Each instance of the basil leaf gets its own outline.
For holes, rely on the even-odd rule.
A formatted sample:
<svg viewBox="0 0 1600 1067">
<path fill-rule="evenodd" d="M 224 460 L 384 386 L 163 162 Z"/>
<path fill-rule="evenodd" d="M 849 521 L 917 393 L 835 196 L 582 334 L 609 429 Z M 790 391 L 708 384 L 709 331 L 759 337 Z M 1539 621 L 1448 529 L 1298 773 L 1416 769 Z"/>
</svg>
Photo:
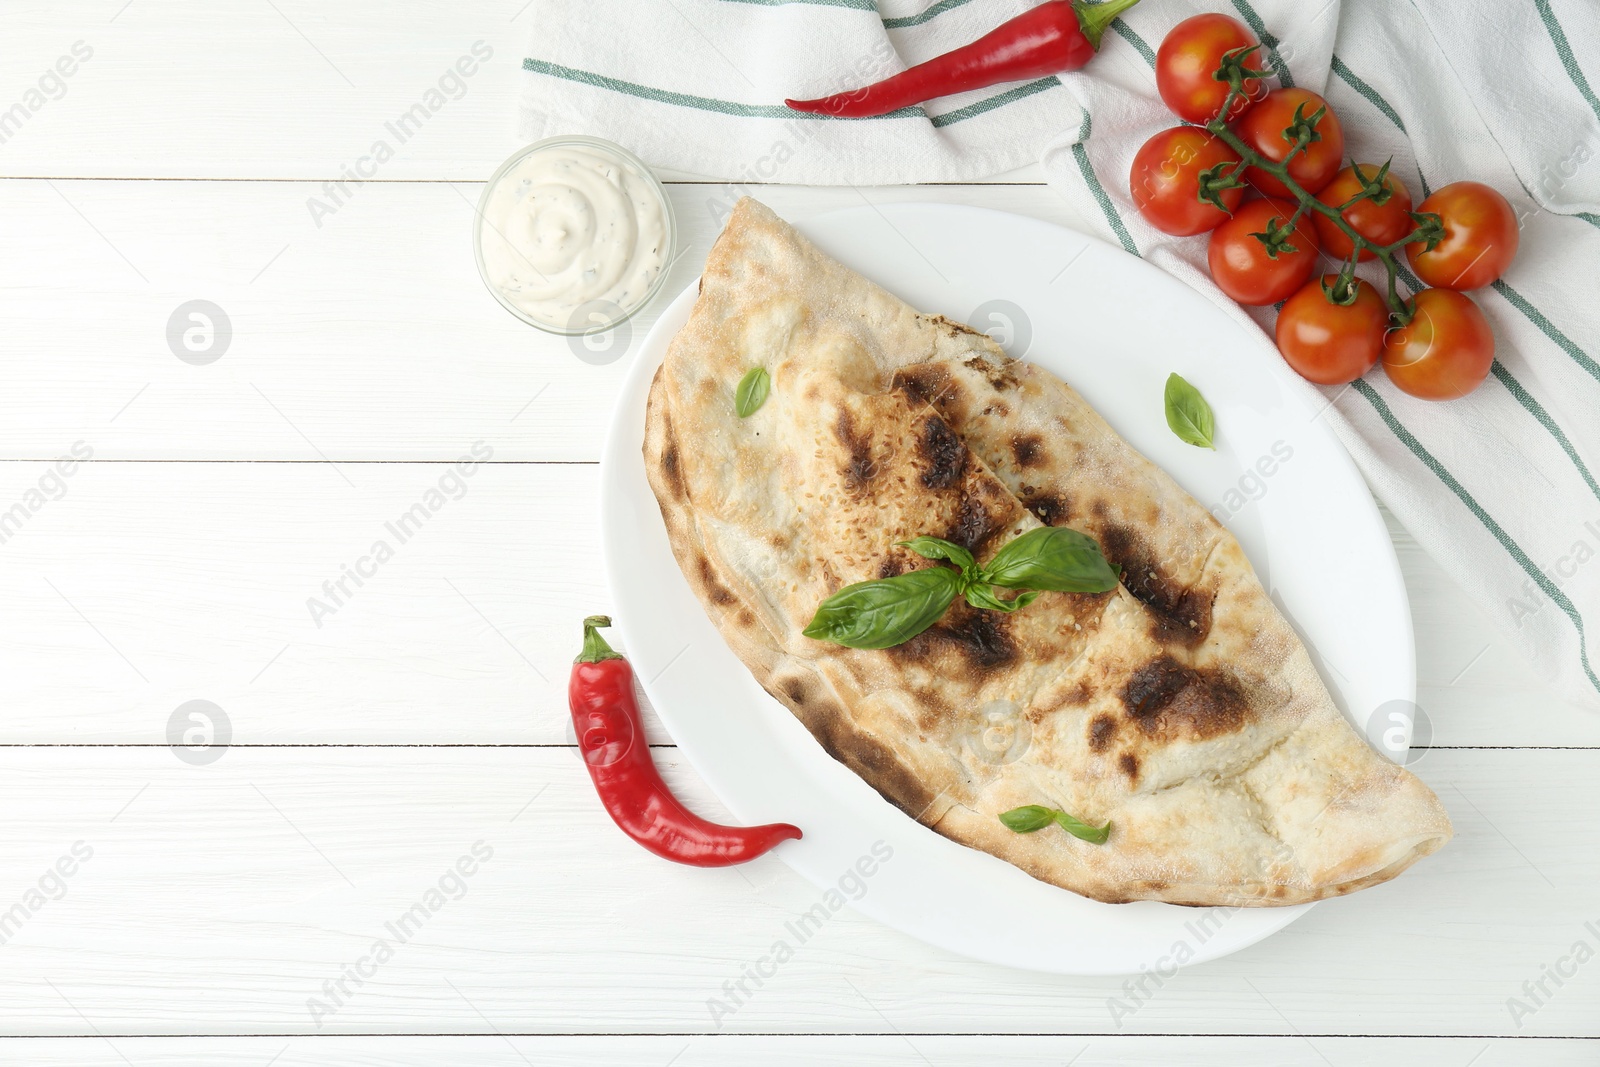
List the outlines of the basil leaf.
<svg viewBox="0 0 1600 1067">
<path fill-rule="evenodd" d="M 1167 378 L 1164 394 L 1165 414 L 1168 426 L 1181 440 L 1196 446 L 1214 449 L 1215 424 L 1212 409 L 1197 389 L 1175 372 Z"/>
<path fill-rule="evenodd" d="M 1038 805 L 1026 805 L 1000 814 L 999 819 L 1008 828 L 1017 833 L 1032 833 L 1049 825 L 1053 822 L 1056 813 L 1053 809 Z"/>
<path fill-rule="evenodd" d="M 1040 805 L 1029 805 L 1010 810 L 999 815 L 1000 820 L 1007 828 L 1019 833 L 1032 833 L 1054 822 L 1076 838 L 1095 844 L 1103 844 L 1108 838 L 1111 825 L 1108 821 L 1103 827 L 1093 827 L 1065 812 Z"/>
<path fill-rule="evenodd" d="M 1010 613 L 1031 603 L 1039 594 L 1038 590 L 1020 592 L 1014 599 L 1008 601 L 1000 599 L 994 592 L 992 586 L 984 582 L 979 582 L 968 587 L 965 591 L 965 600 L 974 608 L 994 610 Z"/>
<path fill-rule="evenodd" d="M 1062 811 L 1054 811 L 1054 821 L 1070 834 L 1084 841 L 1095 844 L 1104 844 L 1108 838 L 1111 825 L 1109 821 L 1102 827 L 1093 827 Z"/>
<path fill-rule="evenodd" d="M 1097 542 L 1089 536 L 1065 527 L 1041 527 L 1013 539 L 994 556 L 981 575 L 985 581 L 1008 588 L 1096 593 L 1112 590 L 1118 584 L 1118 572 L 1104 557 Z"/>
<path fill-rule="evenodd" d="M 898 546 L 906 547 L 927 559 L 946 560 L 956 564 L 962 571 L 964 576 L 976 576 L 977 568 L 976 562 L 971 552 L 962 546 L 946 540 L 929 536 L 919 536 L 908 541 L 898 542 Z"/>
<path fill-rule="evenodd" d="M 748 417 L 760 408 L 769 397 L 771 381 L 769 372 L 764 367 L 752 367 L 743 377 L 738 384 L 735 395 L 735 406 L 737 415 L 742 419 Z"/>
<path fill-rule="evenodd" d="M 936 622 L 953 601 L 961 585 L 961 575 L 948 568 L 936 566 L 889 578 L 861 582 L 844 587 L 821 603 L 810 623 L 802 632 L 806 636 L 858 649 L 882 649 L 901 644 L 921 633 Z"/>
</svg>

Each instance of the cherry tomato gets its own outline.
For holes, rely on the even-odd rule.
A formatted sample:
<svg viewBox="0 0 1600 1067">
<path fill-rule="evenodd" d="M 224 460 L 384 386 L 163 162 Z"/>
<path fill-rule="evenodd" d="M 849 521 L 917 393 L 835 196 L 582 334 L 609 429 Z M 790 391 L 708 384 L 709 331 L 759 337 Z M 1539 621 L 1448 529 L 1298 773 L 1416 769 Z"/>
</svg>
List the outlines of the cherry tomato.
<svg viewBox="0 0 1600 1067">
<path fill-rule="evenodd" d="M 1342 218 L 1365 239 L 1379 245 L 1388 245 L 1399 241 L 1417 227 L 1410 215 L 1412 201 L 1409 192 L 1400 180 L 1391 173 L 1385 176 L 1384 185 L 1390 195 L 1382 205 L 1366 198 L 1342 212 Z M 1361 192 L 1364 178 L 1370 181 L 1380 168 L 1370 164 L 1357 164 L 1340 171 L 1317 195 L 1319 201 L 1336 209 Z M 1315 223 L 1322 246 L 1330 255 L 1339 259 L 1348 259 L 1353 249 L 1353 241 L 1330 219 L 1317 213 Z M 1359 258 L 1363 262 L 1376 259 L 1373 252 L 1363 249 Z"/>
<path fill-rule="evenodd" d="M 1415 314 L 1407 325 L 1392 330 L 1385 336 L 1382 359 L 1385 372 L 1396 387 L 1413 396 L 1433 400 L 1457 399 L 1473 391 L 1489 373 L 1494 359 L 1494 337 L 1485 316 L 1470 298 L 1451 289 L 1426 288 L 1415 295 Z"/>
<path fill-rule="evenodd" d="M 1222 141 L 1198 127 L 1175 127 L 1156 134 L 1143 145 L 1134 158 L 1130 176 L 1131 196 L 1144 218 L 1158 229 L 1171 235 L 1186 236 L 1209 231 L 1224 221 L 1244 197 L 1243 187 L 1224 190 L 1220 196 L 1227 212 L 1198 198 L 1198 177 L 1200 173 L 1221 163 L 1238 162 L 1239 156 Z"/>
<path fill-rule="evenodd" d="M 1229 91 L 1228 83 L 1213 77 L 1225 53 L 1259 44 L 1244 24 L 1226 15 L 1207 13 L 1190 17 L 1177 24 L 1164 38 L 1157 52 L 1155 67 L 1156 84 L 1162 100 L 1175 115 L 1189 122 L 1203 124 L 1218 116 Z M 1250 79 L 1244 84 L 1249 96 L 1238 99 L 1227 118 L 1232 120 L 1267 93 L 1267 86 L 1260 79 Z M 1246 68 L 1262 70 L 1260 50 L 1245 57 L 1243 64 Z"/>
<path fill-rule="evenodd" d="M 1294 213 L 1294 205 L 1282 200 L 1262 199 L 1246 203 L 1212 233 L 1208 250 L 1210 271 L 1217 285 L 1232 299 L 1242 304 L 1256 306 L 1272 304 L 1289 296 L 1302 287 L 1315 269 L 1319 254 L 1319 244 L 1311 221 L 1303 216 L 1297 223 L 1291 240 L 1295 251 L 1280 251 L 1275 258 L 1269 257 L 1265 245 L 1252 234 L 1266 232 L 1269 221 L 1276 219 L 1283 226 Z"/>
<path fill-rule="evenodd" d="M 1351 283 L 1357 287 L 1356 299 L 1349 305 L 1336 305 L 1324 294 L 1323 283 L 1332 286 L 1338 275 L 1328 274 L 1320 280 L 1312 280 L 1290 297 L 1280 312 L 1276 327 L 1276 341 L 1280 352 L 1295 371 L 1312 382 L 1325 385 L 1345 384 L 1361 376 L 1377 362 L 1383 350 L 1384 335 L 1389 321 L 1389 309 L 1375 287 L 1357 278 Z"/>
<path fill-rule="evenodd" d="M 1284 132 L 1293 121 L 1296 108 L 1302 105 L 1306 118 L 1328 105 L 1318 94 L 1299 88 L 1281 88 L 1272 91 L 1243 115 L 1234 126 L 1237 136 L 1270 162 L 1281 162 L 1288 154 L 1293 142 L 1284 139 Z M 1330 107 L 1314 128 L 1320 139 L 1313 141 L 1288 164 L 1290 177 L 1309 193 L 1316 194 L 1331 181 L 1340 168 L 1344 153 L 1344 138 L 1339 121 Z M 1265 195 L 1287 197 L 1291 195 L 1287 187 L 1274 176 L 1256 168 L 1249 168 L 1247 181 Z"/>
<path fill-rule="evenodd" d="M 1417 210 L 1441 215 L 1445 235 L 1431 251 L 1421 242 L 1407 246 L 1407 256 L 1416 275 L 1429 286 L 1460 290 L 1478 289 L 1498 279 L 1513 261 L 1519 245 L 1519 228 L 1514 210 L 1502 194 L 1479 182 L 1461 181 L 1444 186 L 1425 199 Z"/>
</svg>

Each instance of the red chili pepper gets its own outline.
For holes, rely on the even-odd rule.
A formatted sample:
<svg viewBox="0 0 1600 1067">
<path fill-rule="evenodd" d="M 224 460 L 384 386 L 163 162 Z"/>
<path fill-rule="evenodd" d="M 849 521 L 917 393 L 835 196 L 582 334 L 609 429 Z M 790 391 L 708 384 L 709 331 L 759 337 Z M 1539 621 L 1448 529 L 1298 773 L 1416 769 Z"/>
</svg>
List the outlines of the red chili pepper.
<svg viewBox="0 0 1600 1067">
<path fill-rule="evenodd" d="M 1095 5 L 1077 0 L 1049 0 L 1003 24 L 978 40 L 866 87 L 813 100 L 785 100 L 788 107 L 798 111 L 842 117 L 866 117 L 882 115 L 941 96 L 977 89 L 1007 81 L 1029 80 L 1081 68 L 1095 55 L 1106 27 L 1116 17 L 1139 0 L 1109 0 Z"/>
<path fill-rule="evenodd" d="M 632 685 L 633 673 L 627 661 L 609 646 L 597 629 L 612 624 L 607 616 L 591 616 L 584 620 L 584 648 L 575 661 L 569 683 L 569 704 L 581 754 L 599 795 L 611 818 L 627 835 L 660 857 L 695 866 L 715 868 L 751 861 L 783 841 L 802 837 L 798 827 L 782 823 L 740 828 L 714 824 L 689 812 L 668 790 L 650 755 Z"/>
</svg>

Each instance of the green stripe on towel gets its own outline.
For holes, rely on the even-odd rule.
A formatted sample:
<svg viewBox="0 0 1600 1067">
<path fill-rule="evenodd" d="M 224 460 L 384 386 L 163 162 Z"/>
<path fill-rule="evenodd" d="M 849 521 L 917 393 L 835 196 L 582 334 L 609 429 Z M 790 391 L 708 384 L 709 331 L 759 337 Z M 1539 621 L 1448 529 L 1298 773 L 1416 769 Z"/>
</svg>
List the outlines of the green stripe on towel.
<svg viewBox="0 0 1600 1067">
<path fill-rule="evenodd" d="M 1566 36 L 1550 5 L 1549 0 L 1535 0 L 1535 5 L 1548 32 L 1564 67 L 1575 86 L 1597 116 L 1600 120 L 1600 102 L 1577 63 Z"/>
<path fill-rule="evenodd" d="M 1233 4 L 1259 39 L 1267 48 L 1266 59 L 1283 87 L 1294 87 L 1294 80 L 1287 64 L 1278 53 L 1279 39 L 1267 31 L 1264 22 L 1247 0 L 1233 0 Z"/>
<path fill-rule="evenodd" d="M 1332 57 L 1332 71 L 1377 108 L 1403 133 L 1408 132 L 1401 118 L 1381 95 L 1366 82 L 1353 73 L 1347 65 L 1335 53 Z"/>
<path fill-rule="evenodd" d="M 1552 437 L 1567 455 L 1591 490 L 1600 500 L 1600 486 L 1564 432 L 1543 406 L 1498 359 L 1493 359 L 1490 370 L 1512 396 Z M 1413 293 L 1425 287 L 1419 280 L 1404 263 L 1398 263 L 1398 276 Z"/>
<path fill-rule="evenodd" d="M 833 116 L 815 115 L 795 111 L 783 105 L 753 105 L 669 91 L 609 77 L 601 74 L 570 68 L 529 57 L 524 59 L 522 68 L 532 72 L 661 103 L 737 117 L 817 119 L 832 120 Z M 912 109 L 902 109 L 882 118 L 899 117 L 921 113 Z"/>
<path fill-rule="evenodd" d="M 1600 382 L 1600 365 L 1559 329 L 1540 311 L 1501 279 L 1492 283 L 1492 288 L 1499 293 L 1554 343 Z"/>
<path fill-rule="evenodd" d="M 1490 370 L 1508 391 L 1551 435 L 1571 460 L 1596 497 L 1600 500 L 1600 487 L 1573 445 L 1548 412 L 1522 385 L 1499 360 L 1495 358 Z"/>
<path fill-rule="evenodd" d="M 945 114 L 931 117 L 931 124 L 936 128 L 942 128 L 966 120 L 1016 101 L 1062 85 L 1057 77 L 1049 76 L 1016 87 Z"/>
<path fill-rule="evenodd" d="M 1072 151 L 1082 174 L 1092 194 L 1104 213 L 1110 226 L 1127 252 L 1136 256 L 1141 255 L 1115 207 L 1097 177 L 1083 144 L 1091 134 L 1091 114 L 1085 109 L 1077 143 L 1072 146 Z"/>
<path fill-rule="evenodd" d="M 876 0 L 724 0 L 724 2 L 735 2 L 763 6 L 782 6 L 790 4 L 807 4 L 817 6 L 828 6 L 875 12 L 876 8 Z"/>
<path fill-rule="evenodd" d="M 839 121 L 864 121 L 859 119 L 842 120 L 832 116 L 799 112 L 782 105 L 755 105 L 704 97 L 655 88 L 595 73 L 566 67 L 529 57 L 524 59 L 523 68 L 528 71 L 661 103 L 737 117 Z M 928 118 L 936 129 L 955 124 L 1061 85 L 1060 80 L 1052 76 L 1021 85 L 953 111 Z M 907 107 L 875 118 L 882 119 L 922 117 L 926 114 L 920 107 Z"/>
<path fill-rule="evenodd" d="M 882 19 L 883 25 L 889 29 L 909 28 L 923 24 L 945 12 L 965 5 L 971 0 L 938 0 L 921 12 L 915 15 Z"/>
<path fill-rule="evenodd" d="M 1152 68 L 1155 66 L 1156 54 L 1138 33 L 1128 26 L 1122 18 L 1116 18 L 1111 24 L 1112 30 L 1131 44 Z"/>
<path fill-rule="evenodd" d="M 1567 615 L 1576 628 L 1580 641 L 1580 658 L 1584 671 L 1596 689 L 1600 692 L 1600 681 L 1589 663 L 1583 619 L 1575 606 L 1562 590 L 1529 558 L 1525 552 L 1483 508 L 1462 485 L 1395 416 L 1387 404 L 1369 384 L 1358 378 L 1352 385 L 1371 404 L 1378 415 L 1418 460 L 1428 467 L 1514 559 L 1539 589 Z"/>
</svg>

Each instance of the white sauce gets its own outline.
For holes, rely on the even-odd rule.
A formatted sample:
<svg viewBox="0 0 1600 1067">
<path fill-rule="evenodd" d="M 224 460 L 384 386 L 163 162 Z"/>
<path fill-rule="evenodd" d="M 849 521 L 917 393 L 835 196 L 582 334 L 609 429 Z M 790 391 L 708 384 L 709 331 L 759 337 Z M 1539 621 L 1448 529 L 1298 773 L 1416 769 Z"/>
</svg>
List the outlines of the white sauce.
<svg viewBox="0 0 1600 1067">
<path fill-rule="evenodd" d="M 587 329 L 628 312 L 643 302 L 666 264 L 667 226 L 660 197 L 651 180 L 623 161 L 586 145 L 555 145 L 526 156 L 501 176 L 487 198 L 481 222 L 480 242 L 487 280 L 506 300 L 532 319 L 563 329 Z M 577 308 L 594 300 L 617 305 L 612 314 L 585 313 L 582 321 L 574 321 Z"/>
</svg>

